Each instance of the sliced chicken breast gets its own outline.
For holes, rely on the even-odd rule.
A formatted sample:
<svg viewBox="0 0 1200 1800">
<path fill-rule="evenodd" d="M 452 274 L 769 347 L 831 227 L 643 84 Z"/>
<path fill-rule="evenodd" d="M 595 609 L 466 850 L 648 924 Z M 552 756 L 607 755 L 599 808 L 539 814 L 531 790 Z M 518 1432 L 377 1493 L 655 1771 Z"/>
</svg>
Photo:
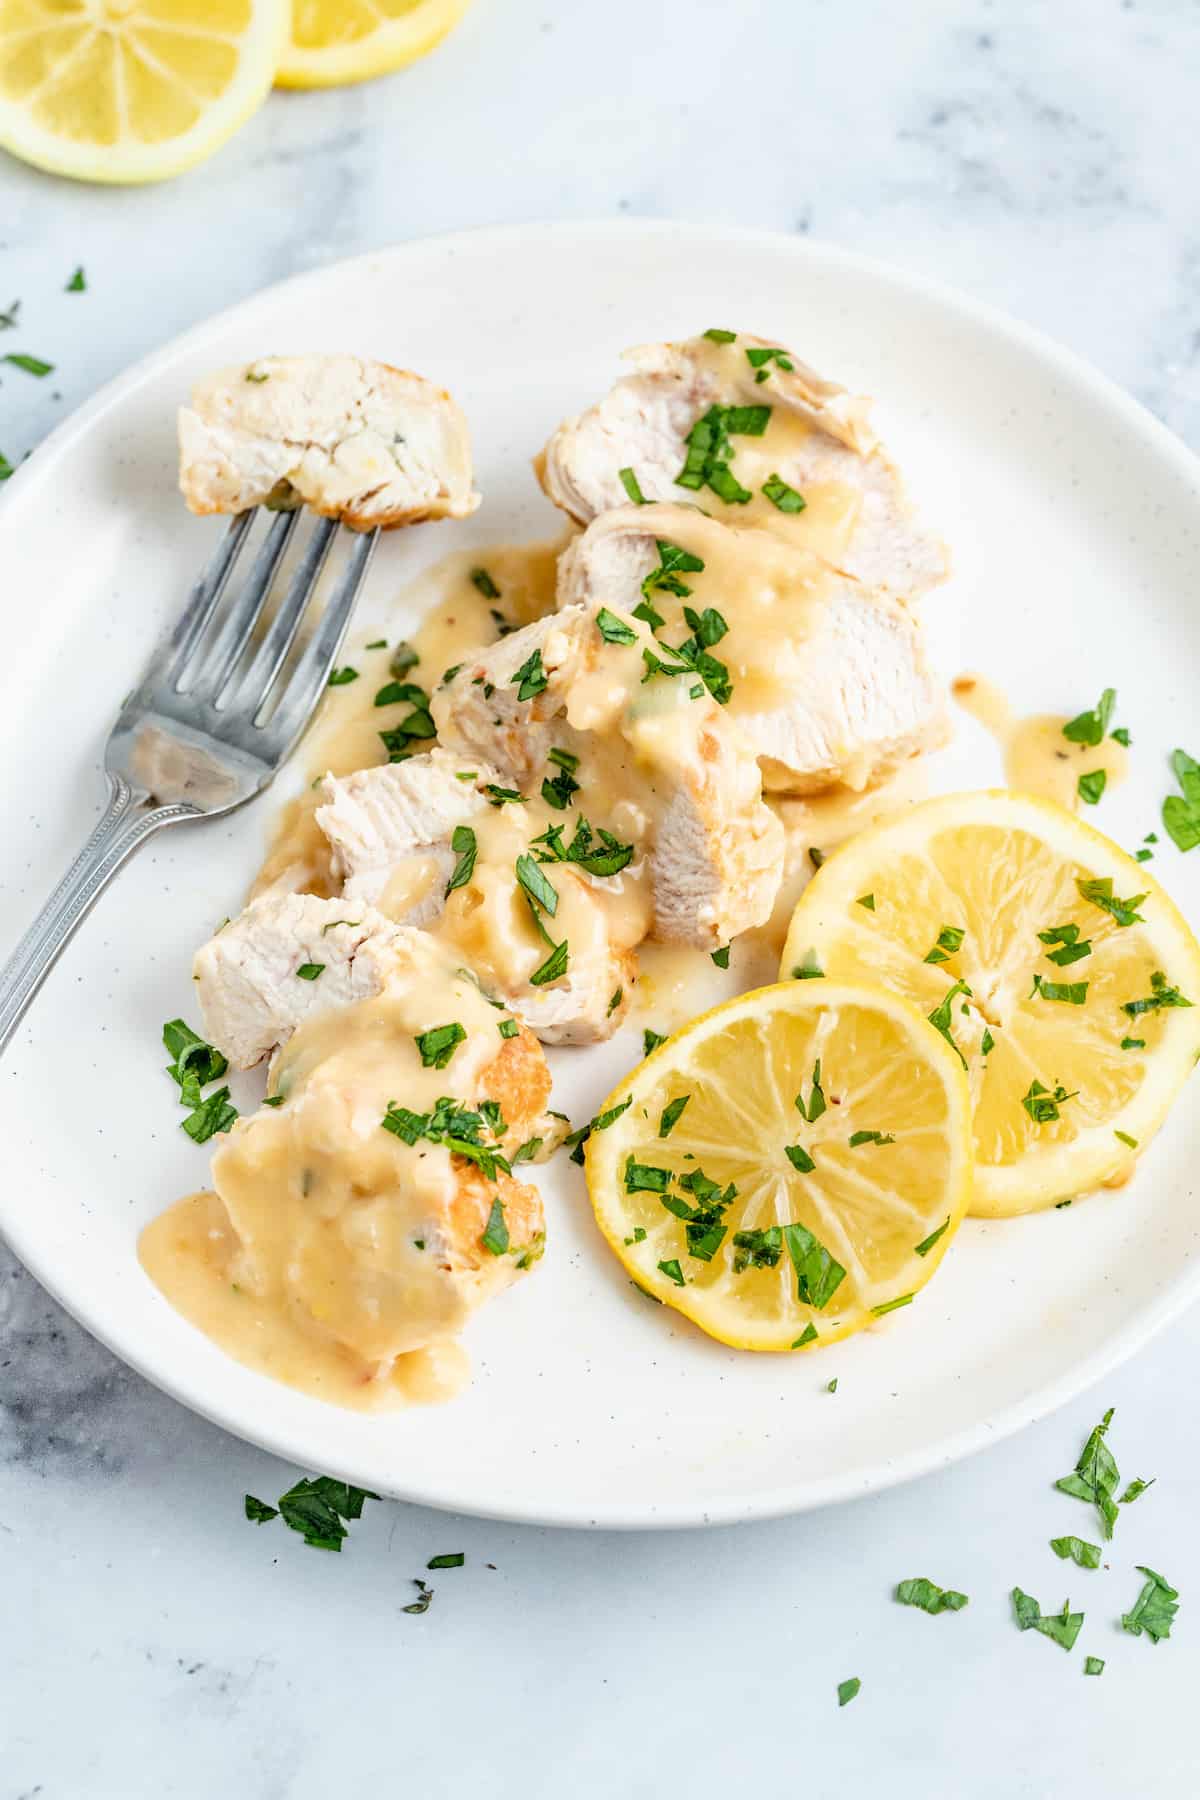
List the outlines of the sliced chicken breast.
<svg viewBox="0 0 1200 1800">
<path fill-rule="evenodd" d="M 620 378 L 604 399 L 558 428 L 536 465 L 544 489 L 553 502 L 582 524 L 641 495 L 649 502 L 690 499 L 729 524 L 767 527 L 824 556 L 863 582 L 906 596 L 916 595 L 946 578 L 946 548 L 919 525 L 907 500 L 900 477 L 868 425 L 869 401 L 824 380 L 790 352 L 749 334 L 720 334 L 643 347 L 627 353 L 635 371 Z"/>
<path fill-rule="evenodd" d="M 678 503 L 621 508 L 600 515 L 560 558 L 558 596 L 562 606 L 605 606 L 624 615 L 648 597 L 662 622 L 655 630 L 661 644 L 677 644 L 690 633 L 683 611 L 715 610 L 726 629 L 711 647 L 731 674 L 728 708 L 761 763 L 764 786 L 771 791 L 812 792 L 840 783 L 860 789 L 917 753 L 942 745 L 949 732 L 944 696 L 926 664 L 923 633 L 911 609 L 886 592 L 866 587 L 815 556 L 764 532 L 740 531 Z M 655 582 L 653 573 L 681 549 L 690 563 L 670 586 Z"/>
<path fill-rule="evenodd" d="M 782 867 L 782 829 L 762 800 L 759 770 L 736 721 L 710 696 L 699 677 L 659 658 L 662 645 L 630 611 L 608 614 L 599 606 L 569 605 L 472 656 L 433 696 L 432 709 L 442 743 L 468 754 L 486 757 L 519 790 L 536 782 L 554 749 L 577 758 L 578 812 L 595 819 L 647 860 L 654 938 L 715 949 L 768 916 Z"/>
<path fill-rule="evenodd" d="M 442 941 L 456 946 L 493 996 L 503 999 L 545 1043 L 583 1044 L 608 1038 L 625 1019 L 636 971 L 629 950 L 645 928 L 639 921 L 631 937 L 622 909 L 600 882 L 571 867 L 545 870 L 556 897 L 555 934 L 570 945 L 566 966 L 552 982 L 532 981 L 548 956 L 516 873 L 517 858 L 530 857 L 530 841 L 545 819 L 530 820 L 527 808 L 493 805 L 485 790 L 499 790 L 502 773 L 477 759 L 438 748 L 432 752 L 325 781 L 317 821 L 333 848 L 335 865 L 344 876 L 346 902 L 372 901 L 392 920 L 433 929 Z M 468 833 L 457 850 L 453 834 L 461 827 Z"/>
<path fill-rule="evenodd" d="M 259 504 L 304 505 L 359 529 L 391 528 L 433 518 L 468 516 L 480 503 L 472 488 L 471 452 L 465 418 L 449 394 L 417 375 L 345 354 L 264 358 L 210 377 L 194 389 L 190 404 L 179 412 L 180 486 L 190 509 L 198 513 L 237 513 Z"/>
</svg>

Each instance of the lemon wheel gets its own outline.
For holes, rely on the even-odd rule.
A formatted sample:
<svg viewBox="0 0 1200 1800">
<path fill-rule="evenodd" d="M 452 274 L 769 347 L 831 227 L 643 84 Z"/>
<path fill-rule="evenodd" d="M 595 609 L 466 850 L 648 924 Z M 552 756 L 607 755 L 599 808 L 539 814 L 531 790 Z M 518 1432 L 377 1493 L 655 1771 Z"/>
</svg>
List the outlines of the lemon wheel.
<svg viewBox="0 0 1200 1800">
<path fill-rule="evenodd" d="M 940 797 L 867 831 L 831 856 L 809 885 L 793 916 L 780 973 L 820 969 L 828 979 L 875 982 L 907 998 L 938 1025 L 967 1070 L 972 1093 L 976 1168 L 974 1213 L 1001 1217 L 1038 1210 L 1123 1178 L 1162 1122 L 1200 1050 L 1200 946 L 1175 906 L 1146 870 L 1094 829 L 1053 804 L 1006 790 Z"/>
<path fill-rule="evenodd" d="M 282 87 L 310 88 L 359 82 L 394 71 L 429 53 L 451 30 L 466 11 L 470 0 L 294 0 L 292 32 L 275 77 Z"/>
<path fill-rule="evenodd" d="M 214 152 L 254 112 L 269 91 L 288 30 L 288 0 L 0 0 L 0 145 L 23 160 L 54 173 L 97 182 L 134 184 L 173 176 Z"/>
<path fill-rule="evenodd" d="M 906 1001 L 870 989 L 830 982 L 786 983 L 751 992 L 712 1010 L 660 1046 L 610 1095 L 586 1146 L 587 1184 L 599 1227 L 637 1285 L 728 1345 L 758 1351 L 792 1351 L 826 1346 L 908 1305 L 936 1269 L 968 1205 L 971 1171 L 968 1089 L 961 1065 L 947 1044 Z"/>
</svg>

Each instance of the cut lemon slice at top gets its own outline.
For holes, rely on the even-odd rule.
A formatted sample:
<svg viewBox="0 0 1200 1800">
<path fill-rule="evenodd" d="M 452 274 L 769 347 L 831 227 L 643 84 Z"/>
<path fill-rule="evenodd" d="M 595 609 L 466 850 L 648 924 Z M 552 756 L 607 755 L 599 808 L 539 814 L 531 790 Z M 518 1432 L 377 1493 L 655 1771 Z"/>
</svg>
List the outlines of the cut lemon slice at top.
<svg viewBox="0 0 1200 1800">
<path fill-rule="evenodd" d="M 1200 980 L 1200 947 L 1176 907 L 1147 872 L 1097 831 L 1050 803 L 1005 790 L 937 798 L 865 832 L 830 857 L 810 884 L 793 915 L 781 971 L 820 969 L 834 980 L 872 980 L 912 1000 L 952 1041 L 968 1072 L 973 1097 L 976 1168 L 973 1212 L 1007 1216 L 1043 1208 L 1121 1178 L 1164 1119 L 1200 1049 Z"/>
<path fill-rule="evenodd" d="M 600 1229 L 637 1284 L 724 1342 L 739 1348 L 784 1352 L 829 1344 L 908 1304 L 936 1269 L 967 1207 L 971 1175 L 968 1089 L 961 1065 L 952 1050 L 906 1001 L 871 989 L 830 982 L 786 983 L 750 992 L 707 1013 L 658 1048 L 608 1096 L 585 1151 L 589 1191 Z"/>
<path fill-rule="evenodd" d="M 25 161 L 56 173 L 96 182 L 128 183 L 158 180 L 178 173 L 212 153 L 248 118 L 269 91 L 288 27 L 288 0 L 0 0 L 0 145 Z"/>
<path fill-rule="evenodd" d="M 425 55 L 447 35 L 464 13 L 470 0 L 294 0 L 291 40 L 282 57 L 276 77 L 277 85 L 299 88 L 330 86 L 363 81 L 395 70 Z"/>
</svg>

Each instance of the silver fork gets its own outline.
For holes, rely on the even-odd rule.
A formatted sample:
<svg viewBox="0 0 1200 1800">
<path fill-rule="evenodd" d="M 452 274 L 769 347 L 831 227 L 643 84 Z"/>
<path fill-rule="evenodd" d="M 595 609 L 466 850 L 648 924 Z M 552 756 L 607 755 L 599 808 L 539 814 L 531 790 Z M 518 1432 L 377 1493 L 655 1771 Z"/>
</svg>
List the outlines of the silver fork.
<svg viewBox="0 0 1200 1800">
<path fill-rule="evenodd" d="M 249 535 L 255 511 L 235 517 L 193 590 L 178 623 L 154 653 L 109 735 L 104 759 L 109 788 L 107 808 L 88 841 L 0 972 L 0 1054 L 5 1049 L 34 996 L 81 921 L 128 855 L 159 829 L 188 820 L 220 816 L 247 802 L 268 785 L 307 725 L 325 687 L 379 535 L 350 533 L 353 542 L 345 568 L 291 674 L 279 679 L 339 527 L 336 521 L 319 518 L 272 620 L 243 668 L 257 623 L 267 604 L 276 572 L 301 515 L 296 510 L 275 515 L 244 584 L 216 623 L 219 604 Z"/>
</svg>

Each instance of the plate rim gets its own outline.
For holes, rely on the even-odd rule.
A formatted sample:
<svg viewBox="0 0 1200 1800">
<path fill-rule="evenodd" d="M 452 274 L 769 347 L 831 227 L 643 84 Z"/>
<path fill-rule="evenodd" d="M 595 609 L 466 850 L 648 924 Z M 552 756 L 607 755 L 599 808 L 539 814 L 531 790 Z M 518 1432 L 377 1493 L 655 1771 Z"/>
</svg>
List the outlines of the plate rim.
<svg viewBox="0 0 1200 1800">
<path fill-rule="evenodd" d="M 1118 418 L 1186 484 L 1200 504 L 1200 457 L 1144 405 L 1084 357 L 1033 325 L 932 276 L 917 275 L 877 257 L 812 238 L 757 228 L 642 216 L 574 221 L 545 219 L 426 234 L 332 260 L 263 287 L 187 328 L 113 376 L 46 436 L 0 491 L 0 539 L 19 526 L 18 513 L 54 480 L 55 467 L 108 413 L 178 360 L 271 301 L 438 248 L 452 256 L 456 249 L 509 251 L 533 239 L 622 240 L 647 238 L 745 247 L 863 278 L 925 301 L 1031 355 Z M 702 1504 L 615 1501 L 593 1505 L 587 1517 L 576 1503 L 488 1503 L 477 1494 L 423 1479 L 380 1483 L 388 1497 L 470 1516 L 554 1527 L 630 1530 L 696 1528 L 798 1514 L 879 1492 L 937 1471 L 1008 1437 L 1055 1412 L 1104 1378 L 1179 1318 L 1200 1294 L 1200 1257 L 1106 1340 L 1104 1346 L 1013 1403 L 930 1445 L 846 1475 L 778 1483 L 755 1494 L 719 1493 Z M 297 1431 L 245 1419 L 241 1406 L 223 1409 L 205 1396 L 200 1382 L 152 1366 L 135 1342 L 125 1342 L 119 1329 L 93 1323 L 83 1302 L 63 1294 L 55 1274 L 23 1240 L 20 1216 L 6 1217 L 0 1196 L 0 1235 L 32 1276 L 80 1326 L 155 1388 L 232 1435 L 302 1467 L 310 1461 Z M 333 1456 L 323 1472 L 355 1482 L 364 1474 L 352 1458 Z"/>
</svg>

